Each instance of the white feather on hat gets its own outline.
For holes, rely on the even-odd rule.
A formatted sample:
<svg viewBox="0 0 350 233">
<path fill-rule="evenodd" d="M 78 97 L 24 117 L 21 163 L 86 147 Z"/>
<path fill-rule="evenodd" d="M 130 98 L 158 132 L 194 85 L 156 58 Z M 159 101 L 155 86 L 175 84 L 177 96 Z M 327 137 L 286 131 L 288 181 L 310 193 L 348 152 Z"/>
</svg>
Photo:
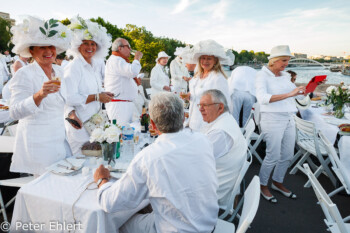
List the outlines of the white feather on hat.
<svg viewBox="0 0 350 233">
<path fill-rule="evenodd" d="M 221 62 L 222 65 L 226 65 L 231 66 L 233 65 L 235 60 L 235 55 L 231 52 L 233 51 L 229 49 L 229 50 L 226 51 L 226 59 L 222 61 Z"/>
<path fill-rule="evenodd" d="M 79 49 L 84 40 L 90 40 L 94 41 L 97 45 L 97 49 L 94 58 L 104 58 L 107 56 L 112 43 L 111 40 L 111 36 L 107 32 L 106 28 L 102 26 L 95 22 L 91 22 L 90 20 L 85 20 L 78 16 L 71 19 L 71 24 L 67 27 L 72 30 L 73 36 L 70 47 L 67 51 L 67 55 L 77 56 L 80 54 Z"/>
<path fill-rule="evenodd" d="M 15 54 L 18 54 L 23 57 L 33 57 L 29 51 L 29 47 L 34 46 L 55 46 L 56 48 L 57 54 L 64 52 L 68 49 L 71 38 L 71 33 L 69 29 L 57 20 L 52 19 L 45 21 L 41 19 L 31 16 L 24 16 L 23 22 L 19 24 L 12 27 L 11 30 L 12 35 L 13 33 L 12 42 L 15 46 L 12 50 Z"/>
</svg>

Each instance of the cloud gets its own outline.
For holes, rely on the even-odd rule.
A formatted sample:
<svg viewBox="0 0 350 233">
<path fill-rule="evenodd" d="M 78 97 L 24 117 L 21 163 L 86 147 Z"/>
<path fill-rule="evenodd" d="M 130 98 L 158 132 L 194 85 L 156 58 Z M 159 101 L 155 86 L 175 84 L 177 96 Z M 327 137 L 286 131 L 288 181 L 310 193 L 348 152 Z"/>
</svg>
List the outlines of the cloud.
<svg viewBox="0 0 350 233">
<path fill-rule="evenodd" d="M 226 0 L 220 0 L 220 2 L 214 5 L 214 9 L 212 14 L 212 18 L 216 19 L 220 19 L 221 20 L 225 19 L 226 14 L 228 9 L 229 9 L 229 2 Z"/>
<path fill-rule="evenodd" d="M 180 2 L 176 5 L 174 11 L 173 9 L 172 14 L 177 14 L 182 12 L 186 10 L 188 7 L 198 1 L 196 0 L 180 0 Z"/>
</svg>

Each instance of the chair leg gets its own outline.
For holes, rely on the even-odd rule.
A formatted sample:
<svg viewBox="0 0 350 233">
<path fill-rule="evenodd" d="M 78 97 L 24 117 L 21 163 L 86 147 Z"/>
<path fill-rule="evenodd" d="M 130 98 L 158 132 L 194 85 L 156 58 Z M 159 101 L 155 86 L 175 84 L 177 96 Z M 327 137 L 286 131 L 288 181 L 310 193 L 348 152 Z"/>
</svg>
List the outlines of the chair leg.
<svg viewBox="0 0 350 233">
<path fill-rule="evenodd" d="M 342 186 L 336 189 L 327 195 L 330 197 L 331 197 L 343 190 L 345 190 L 345 188 L 346 187 Z"/>
<path fill-rule="evenodd" d="M 302 165 L 305 161 L 310 155 L 310 153 L 309 152 L 305 152 L 305 154 L 303 156 L 297 163 L 290 172 L 289 174 L 295 174 L 298 170 L 298 169 L 302 171 L 304 172 L 302 173 L 305 173 L 303 168 Z"/>
<path fill-rule="evenodd" d="M 315 172 L 314 175 L 317 179 L 323 171 L 324 170 L 322 165 L 321 164 Z M 311 187 L 311 183 L 309 179 L 305 184 L 304 187 L 307 188 Z"/>
<path fill-rule="evenodd" d="M 251 152 L 257 159 L 260 163 L 261 164 L 262 164 L 262 160 L 258 153 L 257 154 L 256 150 L 258 146 L 261 142 L 263 138 L 262 135 L 260 135 L 253 145 L 249 145 L 249 148 Z"/>
<path fill-rule="evenodd" d="M 319 155 L 319 160 L 325 172 L 327 173 L 328 177 L 331 181 L 334 187 L 336 187 L 336 181 L 337 183 L 336 179 L 331 171 L 328 166 L 328 165 L 330 162 L 329 156 L 326 160 L 324 160 L 322 154 L 320 157 Z"/>
<path fill-rule="evenodd" d="M 292 158 L 290 165 L 288 166 L 291 167 L 296 161 L 298 159 L 301 157 L 303 152 L 301 148 L 299 151 L 298 149 L 298 152 L 293 156 L 293 160 Z"/>
<path fill-rule="evenodd" d="M 0 204 L 1 210 L 4 220 L 4 222 L 8 222 L 6 211 L 6 208 L 4 204 L 1 192 L 1 189 L 0 192 Z"/>
</svg>

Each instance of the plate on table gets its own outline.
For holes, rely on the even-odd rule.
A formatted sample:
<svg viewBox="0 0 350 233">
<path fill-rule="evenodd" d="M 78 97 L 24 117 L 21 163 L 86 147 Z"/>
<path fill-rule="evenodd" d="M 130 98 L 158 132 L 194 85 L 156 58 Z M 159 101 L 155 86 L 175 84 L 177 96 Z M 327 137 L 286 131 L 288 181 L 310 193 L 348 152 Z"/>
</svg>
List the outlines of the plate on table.
<svg viewBox="0 0 350 233">
<path fill-rule="evenodd" d="M 324 118 L 324 121 L 330 124 L 338 126 L 338 125 L 345 124 L 350 124 L 350 120 L 344 119 L 340 119 L 333 117 L 331 118 Z"/>
<path fill-rule="evenodd" d="M 68 158 L 59 161 L 46 168 L 49 171 L 55 174 L 60 175 L 74 175 L 80 172 L 81 168 L 82 168 L 85 161 L 86 160 L 73 158 Z"/>
<path fill-rule="evenodd" d="M 350 136 L 350 132 L 343 131 L 339 130 L 338 133 L 340 135 L 346 136 Z"/>
</svg>

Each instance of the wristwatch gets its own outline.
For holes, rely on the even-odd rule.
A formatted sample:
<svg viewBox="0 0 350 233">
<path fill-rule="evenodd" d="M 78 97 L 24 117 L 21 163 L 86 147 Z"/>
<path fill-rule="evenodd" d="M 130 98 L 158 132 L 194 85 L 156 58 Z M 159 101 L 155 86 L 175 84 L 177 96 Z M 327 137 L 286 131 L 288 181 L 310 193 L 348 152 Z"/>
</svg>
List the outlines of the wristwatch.
<svg viewBox="0 0 350 233">
<path fill-rule="evenodd" d="M 98 188 L 99 186 L 103 180 L 107 180 L 107 181 L 110 179 L 106 178 L 102 178 L 98 179 L 98 180 L 96 183 Z"/>
</svg>

